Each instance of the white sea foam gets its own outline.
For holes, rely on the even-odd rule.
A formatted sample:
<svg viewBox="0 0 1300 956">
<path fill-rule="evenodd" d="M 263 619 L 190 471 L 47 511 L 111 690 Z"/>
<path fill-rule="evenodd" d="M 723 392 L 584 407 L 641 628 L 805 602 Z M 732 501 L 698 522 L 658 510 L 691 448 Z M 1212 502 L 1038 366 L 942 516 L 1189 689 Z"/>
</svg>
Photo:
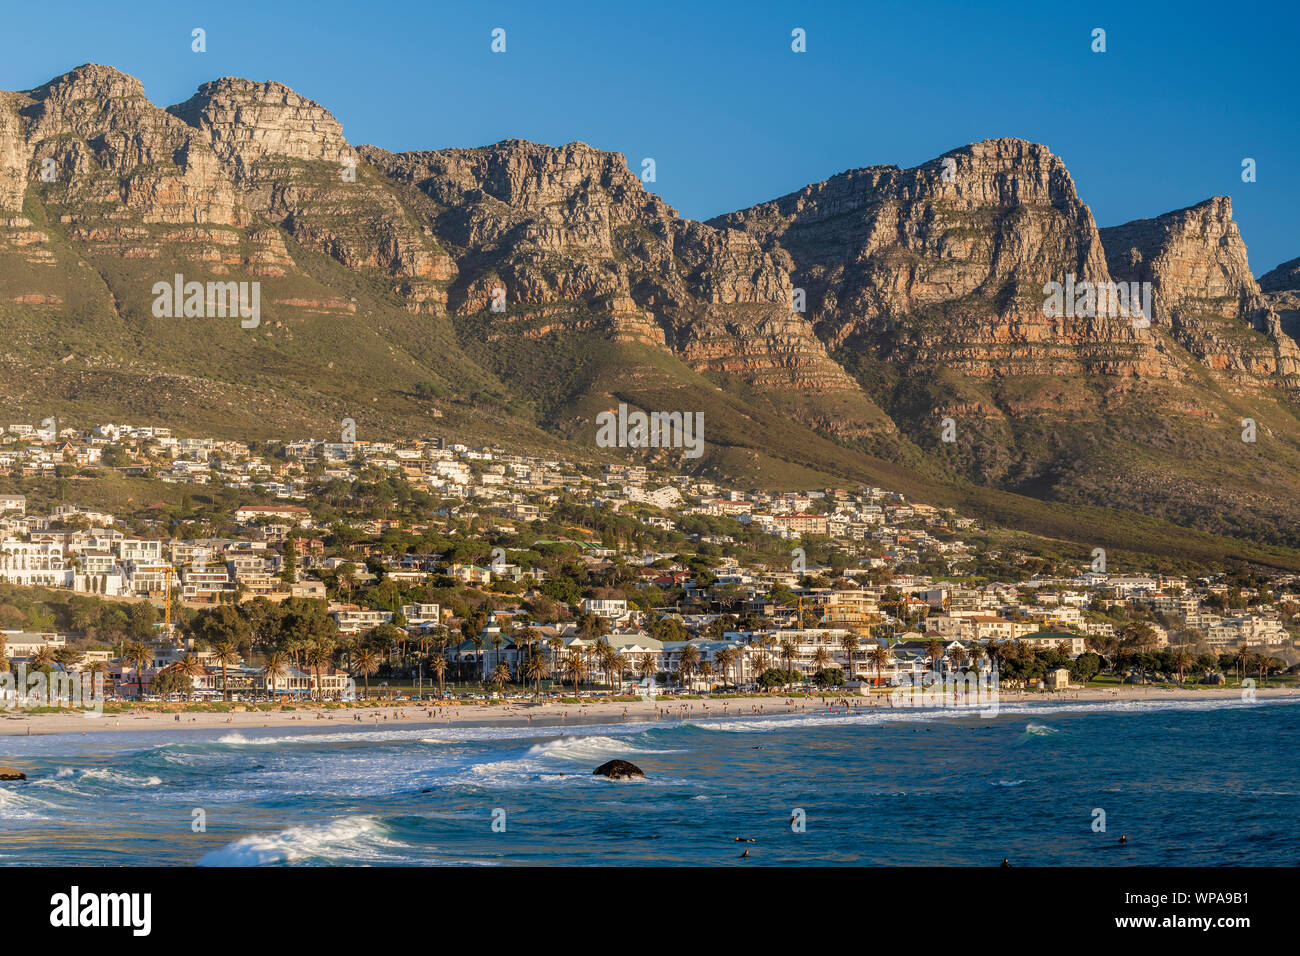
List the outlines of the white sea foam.
<svg viewBox="0 0 1300 956">
<path fill-rule="evenodd" d="M 378 820 L 369 816 L 353 816 L 340 818 L 324 824 L 291 827 L 275 833 L 251 835 L 238 840 L 201 858 L 198 865 L 229 867 L 301 862 L 316 859 L 331 861 L 390 863 L 405 859 L 398 851 L 410 847 L 389 837 L 385 828 Z"/>
<path fill-rule="evenodd" d="M 432 742 L 454 744 L 501 740 L 523 740 L 555 737 L 562 729 L 567 738 L 615 733 L 641 733 L 664 726 L 645 722 L 629 722 L 614 724 L 576 724 L 567 726 L 545 725 L 522 725 L 458 726 L 454 724 L 425 725 L 399 729 L 317 732 L 306 727 L 301 732 L 271 736 L 248 736 L 238 731 L 229 732 L 216 739 L 216 743 L 225 745 L 273 747 L 283 745 L 310 746 L 339 743 L 397 743 Z"/>
<path fill-rule="evenodd" d="M 652 749 L 639 742 L 603 734 L 569 735 L 566 731 L 566 736 L 534 745 L 520 755 L 476 763 L 462 771 L 440 780 L 440 784 L 483 787 L 490 789 L 525 787 L 540 783 L 572 786 L 608 783 L 608 779 L 590 772 L 597 765 L 614 756 L 674 753 L 678 751 Z M 685 780 L 653 775 L 652 783 L 671 786 L 688 784 Z M 644 724 L 635 728 L 639 734 L 647 729 Z"/>
<path fill-rule="evenodd" d="M 89 769 L 80 772 L 80 779 L 105 782 L 109 784 L 133 788 L 161 786 L 162 779 L 156 776 L 141 777 L 108 769 Z"/>
<path fill-rule="evenodd" d="M 748 716 L 741 719 L 696 718 L 685 725 L 703 730 L 740 733 L 769 732 L 827 726 L 871 726 L 886 723 L 965 719 L 980 719 L 981 706 L 936 708 L 929 710 L 873 706 L 849 713 L 778 713 Z M 1249 702 L 1234 699 L 1217 698 L 1213 700 L 1134 700 L 1038 702 L 999 703 L 997 716 L 1042 716 L 1054 714 L 1125 714 L 1166 711 L 1199 711 L 1244 709 L 1300 703 L 1300 698 L 1262 698 Z"/>
<path fill-rule="evenodd" d="M 18 822 L 24 822 L 46 819 L 45 811 L 52 809 L 54 805 L 23 792 L 0 785 L 0 820 Z"/>
<path fill-rule="evenodd" d="M 462 772 L 438 781 L 441 784 L 482 787 L 492 789 L 527 787 L 538 783 L 574 785 L 589 781 L 590 775 L 579 772 L 558 772 L 534 759 L 508 759 L 480 763 L 472 765 Z"/>
<path fill-rule="evenodd" d="M 161 778 L 153 775 L 141 776 L 107 768 L 80 769 L 68 767 L 60 767 L 52 776 L 31 781 L 33 785 L 46 787 L 70 793 L 78 792 L 78 783 L 93 783 L 103 786 L 115 786 L 131 788 L 142 788 L 159 786 L 163 782 Z"/>
<path fill-rule="evenodd" d="M 543 756 L 581 762 L 588 762 L 604 757 L 626 754 L 654 754 L 669 753 L 674 751 L 654 750 L 631 743 L 626 739 L 597 734 L 568 736 L 532 746 L 527 753 L 531 757 Z"/>
<path fill-rule="evenodd" d="M 1045 724 L 1031 723 L 1027 723 L 1025 730 L 1026 734 L 1032 736 L 1050 736 L 1060 733 L 1059 729 L 1050 726 Z"/>
</svg>

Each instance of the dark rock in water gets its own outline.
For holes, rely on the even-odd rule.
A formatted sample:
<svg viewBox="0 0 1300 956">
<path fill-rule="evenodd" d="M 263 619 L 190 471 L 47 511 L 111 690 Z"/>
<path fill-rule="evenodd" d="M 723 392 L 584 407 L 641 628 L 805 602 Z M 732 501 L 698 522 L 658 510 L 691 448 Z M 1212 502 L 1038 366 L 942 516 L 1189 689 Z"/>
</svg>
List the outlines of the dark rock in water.
<svg viewBox="0 0 1300 956">
<path fill-rule="evenodd" d="M 644 778 L 645 774 L 639 767 L 627 761 L 615 759 L 606 762 L 591 772 L 595 774 L 601 774 L 611 779 Z"/>
<path fill-rule="evenodd" d="M 13 768 L 5 767 L 0 767 L 0 781 L 18 781 L 27 779 L 25 773 Z"/>
</svg>

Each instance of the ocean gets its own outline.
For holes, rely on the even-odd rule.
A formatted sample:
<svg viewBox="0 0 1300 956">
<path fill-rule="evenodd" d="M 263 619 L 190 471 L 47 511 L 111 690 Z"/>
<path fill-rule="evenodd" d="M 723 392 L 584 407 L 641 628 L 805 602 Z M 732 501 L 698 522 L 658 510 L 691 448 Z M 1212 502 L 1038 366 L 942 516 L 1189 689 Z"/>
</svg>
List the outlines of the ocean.
<svg viewBox="0 0 1300 956">
<path fill-rule="evenodd" d="M 397 722 L 228 731 L 129 731 L 0 738 L 0 762 L 26 769 L 28 782 L 0 783 L 0 865 L 741 865 L 992 865 L 1187 866 L 1300 864 L 1300 834 L 1293 805 L 1300 790 L 1300 699 L 1298 700 L 1004 704 L 994 719 L 951 710 L 831 714 L 822 710 L 775 716 L 691 717 L 653 722 L 575 723 L 559 727 Z M 612 781 L 590 772 L 612 757 L 631 760 L 647 772 L 644 780 Z"/>
</svg>

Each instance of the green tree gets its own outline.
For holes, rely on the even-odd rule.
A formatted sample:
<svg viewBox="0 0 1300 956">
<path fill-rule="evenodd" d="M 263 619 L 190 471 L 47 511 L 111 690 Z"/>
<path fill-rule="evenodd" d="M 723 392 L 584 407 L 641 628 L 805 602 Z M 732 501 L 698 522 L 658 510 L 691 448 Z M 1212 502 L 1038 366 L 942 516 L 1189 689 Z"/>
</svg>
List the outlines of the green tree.
<svg viewBox="0 0 1300 956">
<path fill-rule="evenodd" d="M 362 674 L 364 682 L 365 696 L 369 697 L 368 679 L 369 675 L 378 671 L 380 660 L 379 656 L 372 648 L 362 648 L 352 657 L 352 672 Z M 441 686 L 441 675 L 439 675 L 440 684 Z"/>
<path fill-rule="evenodd" d="M 283 555 L 283 564 L 280 577 L 285 586 L 291 586 L 297 583 L 298 567 L 299 556 L 296 541 L 292 534 L 286 538 Z"/>
<path fill-rule="evenodd" d="M 228 640 L 224 640 L 212 645 L 213 660 L 221 665 L 223 696 L 225 701 L 229 702 L 231 698 L 230 687 L 228 681 L 228 669 L 229 665 L 236 663 L 240 658 L 236 644 Z"/>
</svg>

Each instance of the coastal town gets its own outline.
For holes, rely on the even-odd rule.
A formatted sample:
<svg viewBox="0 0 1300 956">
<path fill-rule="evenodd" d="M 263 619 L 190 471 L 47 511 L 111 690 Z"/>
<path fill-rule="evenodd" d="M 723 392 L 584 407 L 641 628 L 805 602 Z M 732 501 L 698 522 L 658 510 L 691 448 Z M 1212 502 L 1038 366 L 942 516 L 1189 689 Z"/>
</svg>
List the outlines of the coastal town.
<svg viewBox="0 0 1300 956">
<path fill-rule="evenodd" d="M 61 428 L 49 418 L 39 425 L 10 424 L 0 444 L 0 666 L 12 671 L 77 674 L 101 681 L 108 700 L 271 701 L 601 695 L 617 697 L 807 691 L 856 694 L 921 682 L 925 675 L 996 669 L 1002 686 L 1050 693 L 1095 682 L 1206 685 L 1294 678 L 1300 622 L 1300 579 L 1243 567 L 1188 572 L 1108 567 L 1104 551 L 1046 554 L 1001 542 L 974 519 L 870 487 L 757 492 L 674 472 L 666 465 L 579 463 L 445 441 L 358 441 L 346 421 L 341 441 L 240 442 L 178 435 L 166 428 L 121 424 Z"/>
</svg>

